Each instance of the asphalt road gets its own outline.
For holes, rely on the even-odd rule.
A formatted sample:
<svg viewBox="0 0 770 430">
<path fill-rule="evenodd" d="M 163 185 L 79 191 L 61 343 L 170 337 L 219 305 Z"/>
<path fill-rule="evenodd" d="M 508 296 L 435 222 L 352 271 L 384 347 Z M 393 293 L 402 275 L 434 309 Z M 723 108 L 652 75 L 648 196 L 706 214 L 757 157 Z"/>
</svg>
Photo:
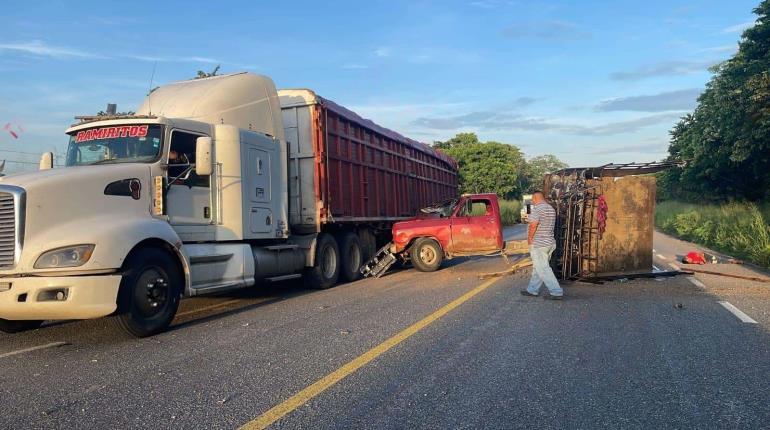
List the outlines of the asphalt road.
<svg viewBox="0 0 770 430">
<path fill-rule="evenodd" d="M 28 333 L 0 336 L 0 428 L 235 428 L 271 414 L 274 428 L 769 428 L 770 412 L 770 284 L 749 284 L 711 276 L 697 276 L 697 283 L 685 276 L 660 280 L 636 280 L 595 285 L 578 283 L 565 285 L 566 300 L 558 302 L 520 296 L 530 271 L 489 282 L 478 280 L 478 274 L 503 270 L 507 266 L 498 258 L 456 259 L 440 271 L 428 275 L 406 268 L 376 280 L 364 280 L 323 291 L 308 291 L 293 283 L 224 296 L 185 300 L 172 330 L 149 339 L 133 340 L 110 326 L 108 319 L 50 324 Z M 657 234 L 655 265 L 662 269 L 691 246 Z M 746 323 L 719 302 L 729 302 L 757 323 Z M 718 270 L 745 270 L 749 268 L 718 265 Z M 509 237 L 523 234 L 521 226 L 509 231 Z"/>
</svg>

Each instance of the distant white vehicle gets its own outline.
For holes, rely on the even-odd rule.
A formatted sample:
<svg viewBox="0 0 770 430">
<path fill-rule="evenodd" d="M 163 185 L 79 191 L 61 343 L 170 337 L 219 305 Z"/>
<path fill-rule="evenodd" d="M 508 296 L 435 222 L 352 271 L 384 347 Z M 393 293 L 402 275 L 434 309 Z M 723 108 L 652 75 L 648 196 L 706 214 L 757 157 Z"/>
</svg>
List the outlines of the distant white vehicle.
<svg viewBox="0 0 770 430">
<path fill-rule="evenodd" d="M 532 201 L 532 197 L 531 193 L 526 195 L 523 195 L 522 200 L 522 207 L 520 215 L 521 222 L 528 222 L 528 216 L 531 212 Z"/>
</svg>

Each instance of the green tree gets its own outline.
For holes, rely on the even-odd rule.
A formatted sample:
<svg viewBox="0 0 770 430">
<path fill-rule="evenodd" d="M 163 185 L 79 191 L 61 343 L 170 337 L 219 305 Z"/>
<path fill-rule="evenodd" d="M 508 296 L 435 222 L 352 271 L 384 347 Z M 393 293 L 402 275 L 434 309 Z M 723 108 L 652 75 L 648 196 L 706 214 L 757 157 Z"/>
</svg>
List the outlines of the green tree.
<svg viewBox="0 0 770 430">
<path fill-rule="evenodd" d="M 757 200 L 770 198 L 770 0 L 763 0 L 753 12 L 758 16 L 755 25 L 744 32 L 741 39 L 738 52 L 730 59 L 712 68 L 713 76 L 698 100 L 698 104 L 694 112 L 684 117 L 670 132 L 669 160 L 686 160 L 686 165 L 680 169 L 673 169 L 660 174 L 659 188 L 661 197 L 700 200 L 723 200 L 731 198 Z"/>
<path fill-rule="evenodd" d="M 458 161 L 460 190 L 464 193 L 479 193 L 492 192 L 503 198 L 519 198 L 522 192 L 521 183 L 524 177 L 526 163 L 520 150 L 515 146 L 493 141 L 481 142 L 474 133 L 461 133 L 445 142 L 435 142 L 434 147 L 440 149 Z"/>
<path fill-rule="evenodd" d="M 549 173 L 562 169 L 567 168 L 569 165 L 560 160 L 555 155 L 549 154 L 532 157 L 527 163 L 526 179 L 523 185 L 525 193 L 530 193 L 542 189 L 544 176 Z"/>
</svg>

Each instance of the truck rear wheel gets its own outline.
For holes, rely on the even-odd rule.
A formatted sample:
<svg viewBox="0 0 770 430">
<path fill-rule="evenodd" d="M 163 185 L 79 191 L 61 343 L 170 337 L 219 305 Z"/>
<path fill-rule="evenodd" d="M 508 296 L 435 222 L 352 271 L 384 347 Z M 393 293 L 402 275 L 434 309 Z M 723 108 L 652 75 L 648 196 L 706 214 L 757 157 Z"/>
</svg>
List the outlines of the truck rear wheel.
<svg viewBox="0 0 770 430">
<path fill-rule="evenodd" d="M 359 270 L 364 262 L 364 253 L 362 243 L 358 235 L 352 232 L 347 232 L 342 234 L 339 241 L 341 261 L 340 276 L 346 281 L 353 281 L 358 280 L 361 276 Z"/>
<path fill-rule="evenodd" d="M 437 270 L 440 266 L 443 260 L 443 251 L 440 246 L 435 240 L 427 238 L 420 238 L 412 246 L 410 250 L 410 258 L 415 268 L 420 271 L 425 272 L 432 272 Z"/>
<path fill-rule="evenodd" d="M 43 322 L 42 320 L 10 320 L 0 319 L 0 331 L 7 333 L 16 333 L 29 330 L 35 329 L 41 326 Z"/>
<path fill-rule="evenodd" d="M 161 332 L 168 328 L 176 313 L 179 305 L 182 289 L 183 279 L 176 263 L 168 253 L 154 248 L 146 248 L 131 255 L 126 265 L 128 269 L 121 282 L 118 298 L 118 314 L 114 319 L 118 326 L 131 335 L 140 338 L 150 336 Z"/>
<path fill-rule="evenodd" d="M 340 272 L 340 254 L 337 242 L 331 234 L 322 233 L 316 238 L 315 263 L 314 267 L 306 269 L 305 281 L 307 286 L 318 289 L 326 289 L 332 287 L 337 283 Z"/>
</svg>

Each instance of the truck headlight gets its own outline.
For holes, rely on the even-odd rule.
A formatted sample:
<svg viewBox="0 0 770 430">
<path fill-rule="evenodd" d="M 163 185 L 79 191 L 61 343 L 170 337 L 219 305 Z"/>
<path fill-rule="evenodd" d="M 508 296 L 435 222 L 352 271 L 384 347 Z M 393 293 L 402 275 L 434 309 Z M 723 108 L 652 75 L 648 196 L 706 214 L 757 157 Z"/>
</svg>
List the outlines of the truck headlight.
<svg viewBox="0 0 770 430">
<path fill-rule="evenodd" d="M 85 264 L 90 258 L 93 252 L 95 245 L 91 244 L 78 245 L 65 247 L 51 250 L 44 253 L 38 258 L 34 265 L 34 269 L 44 269 L 70 267 L 76 267 Z"/>
</svg>

